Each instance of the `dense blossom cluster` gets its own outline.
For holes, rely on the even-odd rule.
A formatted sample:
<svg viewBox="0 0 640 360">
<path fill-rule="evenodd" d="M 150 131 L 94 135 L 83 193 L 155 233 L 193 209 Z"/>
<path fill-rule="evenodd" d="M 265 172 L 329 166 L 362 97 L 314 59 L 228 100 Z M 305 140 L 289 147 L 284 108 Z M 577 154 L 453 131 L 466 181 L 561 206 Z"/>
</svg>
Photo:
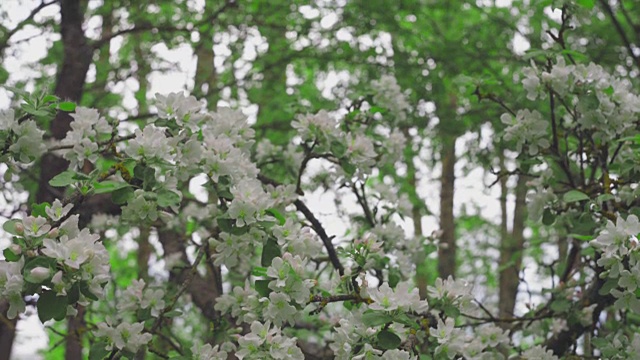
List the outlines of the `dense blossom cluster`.
<svg viewBox="0 0 640 360">
<path fill-rule="evenodd" d="M 302 359 L 301 335 L 294 330 L 306 322 L 321 323 L 322 332 L 311 340 L 326 345 L 337 359 L 417 359 L 423 350 L 435 358 L 504 359 L 510 350 L 524 359 L 557 360 L 552 351 L 541 345 L 531 346 L 529 339 L 512 339 L 507 329 L 491 323 L 467 325 L 462 317 L 477 320 L 490 311 L 476 303 L 471 284 L 463 279 L 436 279 L 423 299 L 411 280 L 415 265 L 424 261 L 425 238 L 408 239 L 394 218 L 412 214 L 409 199 L 392 184 L 371 177 L 380 166 L 394 169 L 407 144 L 405 127 L 411 108 L 406 95 L 391 75 L 373 82 L 373 114 L 365 107 L 340 118 L 325 110 L 297 116 L 291 125 L 296 134 L 290 143 L 279 147 L 265 139 L 255 144 L 255 133 L 243 113 L 223 107 L 208 113 L 196 98 L 179 93 L 156 95 L 158 117 L 122 137 L 117 123 L 102 118 L 97 110 L 77 107 L 67 137 L 50 148 L 70 161 L 69 170 L 51 180 L 55 186 L 71 188 L 83 197 L 71 197 L 34 208 L 31 215 L 5 222 L 4 229 L 14 237 L 0 264 L 0 296 L 9 302 L 9 319 L 25 311 L 25 296 L 38 295 L 39 318 L 61 320 L 76 312 L 77 305 L 90 306 L 95 301 L 117 314 L 99 321 L 94 334 L 98 350 L 131 355 L 150 347 L 164 319 L 175 315 L 191 278 L 203 271 L 202 256 L 220 279 L 221 295 L 206 305 L 216 311 L 216 346 L 193 343 L 183 353 L 198 359 L 225 359 L 231 354 L 240 359 Z M 615 78 L 596 65 L 567 64 L 562 57 L 542 71 L 535 64 L 524 70 L 522 84 L 532 102 L 550 95 L 566 106 L 555 123 L 539 110 L 524 109 L 503 114 L 504 138 L 527 156 L 540 158 L 559 149 L 552 141 L 557 125 L 592 132 L 601 145 L 634 132 L 633 120 L 640 112 L 640 98 L 632 93 L 630 82 Z M 161 286 L 154 280 L 132 280 L 126 286 L 110 283 L 110 255 L 99 234 L 78 226 L 80 215 L 70 213 L 82 198 L 109 192 L 122 207 L 119 218 L 95 214 L 90 224 L 101 233 L 124 226 L 172 230 L 186 236 L 179 240 L 186 254 L 165 254 L 164 263 L 173 276 L 181 271 L 188 274 L 176 289 Z M 616 215 L 590 244 L 598 253 L 599 276 L 607 281 L 607 294 L 615 298 L 614 308 L 640 311 L 640 301 L 636 295 L 640 282 L 640 258 L 637 248 L 640 220 L 633 214 Z M 307 188 L 325 187 L 331 182 L 353 191 L 364 213 L 352 216 L 359 224 L 338 239 L 325 233 L 318 221 L 300 203 Z M 43 133 L 33 120 L 16 121 L 13 110 L 0 112 L 0 141 L 4 163 L 27 165 L 48 151 L 42 141 Z M 528 196 L 531 218 L 537 220 L 553 211 L 573 214 L 569 204 L 590 200 L 590 195 L 576 189 L 557 189 L 550 184 L 552 175 L 545 173 L 531 183 L 538 191 Z M 638 354 L 638 338 L 620 335 L 598 338 L 603 353 L 618 351 L 631 357 Z M 547 319 L 552 336 L 567 330 L 572 321 L 591 326 L 594 304 L 570 310 L 583 319 Z M 185 191 L 195 177 L 205 178 L 206 205 Z M 97 163 L 107 152 L 118 164 L 86 174 L 82 169 Z M 310 160 L 321 160 L 324 167 L 312 175 L 305 173 Z M 633 152 L 623 148 L 620 159 L 633 162 Z M 627 185 L 627 201 L 633 201 L 637 188 Z M 107 299 L 107 289 L 114 289 L 115 298 Z M 555 315 L 567 315 L 570 311 L 562 308 Z M 597 207 L 609 200 L 598 200 L 591 205 Z M 604 192 L 615 199 L 621 193 Z"/>
</svg>

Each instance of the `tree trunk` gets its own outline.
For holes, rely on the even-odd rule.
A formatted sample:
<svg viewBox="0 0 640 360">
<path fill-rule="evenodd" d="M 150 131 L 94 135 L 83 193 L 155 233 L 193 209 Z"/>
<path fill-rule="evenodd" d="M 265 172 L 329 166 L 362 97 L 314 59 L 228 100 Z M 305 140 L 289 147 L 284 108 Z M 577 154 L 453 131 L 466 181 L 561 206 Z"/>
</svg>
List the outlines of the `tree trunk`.
<svg viewBox="0 0 640 360">
<path fill-rule="evenodd" d="M 515 190 L 516 195 L 512 230 L 510 234 L 505 231 L 501 240 L 501 249 L 499 263 L 499 316 L 508 318 L 513 316 L 516 299 L 520 280 L 519 276 L 522 260 L 522 254 L 524 246 L 524 232 L 526 216 L 526 195 L 527 191 L 526 180 L 526 176 L 519 174 Z M 503 218 L 506 222 L 506 209 Z M 505 184 L 503 191 L 508 191 Z M 507 193 L 502 193 L 505 198 Z"/>
<path fill-rule="evenodd" d="M 440 202 L 440 224 L 441 234 L 440 245 L 438 249 L 438 273 L 440 277 L 445 278 L 451 276 L 455 276 L 456 264 L 456 255 L 457 249 L 455 239 L 455 224 L 453 211 L 454 205 L 454 195 L 455 167 L 456 159 L 455 150 L 456 136 L 446 135 L 442 137 L 441 159 L 442 167 L 441 183 Z"/>
<path fill-rule="evenodd" d="M 0 311 L 2 315 L 2 319 L 0 319 L 0 360 L 9 360 L 11 357 L 13 342 L 15 335 L 15 329 L 17 322 L 18 317 L 10 320 L 6 318 L 6 314 L 9 308 L 9 302 L 3 301 L 0 305 Z"/>
<path fill-rule="evenodd" d="M 63 62 L 59 69 L 54 94 L 62 99 L 77 102 L 81 100 L 87 72 L 92 61 L 93 49 L 88 43 L 82 27 L 84 20 L 84 2 L 80 0 L 60 0 L 61 16 L 60 26 L 64 52 Z M 38 191 L 35 199 L 39 203 L 46 201 L 51 202 L 55 199 L 55 195 L 49 191 L 48 182 L 55 175 L 67 169 L 68 163 L 60 157 L 50 154 L 45 154 L 42 159 L 41 171 Z M 84 309 L 78 306 L 78 316 L 68 319 L 68 335 L 66 339 L 66 347 L 65 360 L 82 360 L 82 346 L 81 331 L 83 324 Z M 67 113 L 59 111 L 51 124 L 50 130 L 52 135 L 55 139 L 63 139 L 69 130 L 72 119 Z"/>
<path fill-rule="evenodd" d="M 217 75 L 214 63 L 213 38 L 213 25 L 209 24 L 208 26 L 200 30 L 199 34 L 200 38 L 195 50 L 195 54 L 197 58 L 197 63 L 194 84 L 193 94 L 197 99 L 207 99 L 207 108 L 211 110 L 216 109 L 219 96 L 217 89 Z M 213 6 L 213 1 L 207 0 L 205 3 L 204 12 L 210 11 L 214 11 Z"/>
</svg>

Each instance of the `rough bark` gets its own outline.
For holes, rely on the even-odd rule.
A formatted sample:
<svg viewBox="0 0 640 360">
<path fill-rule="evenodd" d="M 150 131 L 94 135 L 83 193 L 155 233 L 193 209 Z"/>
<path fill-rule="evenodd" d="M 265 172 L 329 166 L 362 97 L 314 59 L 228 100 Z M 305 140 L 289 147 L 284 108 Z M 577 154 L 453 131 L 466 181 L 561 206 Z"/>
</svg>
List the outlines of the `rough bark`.
<svg viewBox="0 0 640 360">
<path fill-rule="evenodd" d="M 457 246 L 455 240 L 455 224 L 453 211 L 454 207 L 455 167 L 456 160 L 455 147 L 456 137 L 448 135 L 442 137 L 442 147 L 440 151 L 442 167 L 440 201 L 440 226 L 441 232 L 440 245 L 438 249 L 438 273 L 440 277 L 445 278 L 451 276 L 455 276 Z"/>
<path fill-rule="evenodd" d="M 524 233 L 526 214 L 526 195 L 527 189 L 525 176 L 521 175 L 518 178 L 515 190 L 516 195 L 512 230 L 509 234 L 504 225 L 502 229 L 503 231 L 501 242 L 499 265 L 500 270 L 499 275 L 499 317 L 504 318 L 513 317 L 514 309 L 520 281 L 519 275 L 522 262 L 522 255 L 524 244 Z M 503 190 L 504 205 L 502 218 L 506 223 L 506 193 L 508 190 L 505 183 Z M 502 326 L 508 326 L 505 322 Z"/>
</svg>

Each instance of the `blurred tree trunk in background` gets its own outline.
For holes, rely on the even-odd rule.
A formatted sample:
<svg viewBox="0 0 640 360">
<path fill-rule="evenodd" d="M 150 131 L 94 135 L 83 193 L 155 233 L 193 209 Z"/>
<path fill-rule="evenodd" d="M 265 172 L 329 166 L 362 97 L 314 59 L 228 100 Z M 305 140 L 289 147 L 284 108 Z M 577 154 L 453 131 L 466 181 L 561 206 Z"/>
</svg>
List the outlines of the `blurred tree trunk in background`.
<svg viewBox="0 0 640 360">
<path fill-rule="evenodd" d="M 204 24 L 199 30 L 199 40 L 195 46 L 195 55 L 197 59 L 196 71 L 194 81 L 194 87 L 192 95 L 199 99 L 206 99 L 208 109 L 213 110 L 216 108 L 218 99 L 219 98 L 216 69 L 214 63 L 215 54 L 213 48 L 213 39 L 214 33 L 212 24 Z M 210 11 L 214 10 L 213 5 L 214 1 L 206 0 L 204 7 L 204 12 Z"/>
<path fill-rule="evenodd" d="M 60 30 L 64 49 L 64 54 L 61 67 L 58 68 L 58 74 L 54 94 L 62 99 L 79 103 L 82 97 L 86 76 L 92 61 L 93 49 L 88 43 L 83 30 L 84 14 L 86 3 L 80 0 L 60 0 L 61 14 Z M 56 155 L 46 154 L 42 160 L 40 179 L 36 202 L 52 202 L 58 196 L 49 190 L 48 182 L 55 175 L 67 169 L 68 162 Z M 82 360 L 82 333 L 85 325 L 83 320 L 85 311 L 83 307 L 78 306 L 78 314 L 68 319 L 65 360 Z M 67 113 L 59 111 L 51 125 L 50 129 L 52 136 L 56 139 L 63 139 L 70 128 L 71 116 Z"/>
<path fill-rule="evenodd" d="M 506 226 L 502 225 L 499 267 L 499 318 L 509 318 L 513 317 L 514 310 L 520 281 L 520 273 L 522 262 L 524 246 L 524 234 L 526 215 L 526 201 L 527 187 L 526 183 L 527 179 L 525 175 L 519 175 L 517 181 L 515 189 L 515 204 L 513 216 L 513 223 L 511 232 L 509 233 Z M 506 192 L 508 190 L 505 179 L 502 197 L 506 198 Z M 505 222 L 507 217 L 503 215 L 502 218 Z M 502 325 L 509 325 L 502 322 Z M 506 174 L 502 177 L 507 178 Z"/>
<path fill-rule="evenodd" d="M 438 251 L 438 276 L 445 279 L 450 276 L 455 276 L 456 266 L 456 256 L 457 248 L 455 236 L 454 202 L 456 150 L 456 137 L 448 134 L 441 134 L 441 142 L 440 157 L 442 166 L 440 200 L 440 229 L 441 233 Z"/>
</svg>

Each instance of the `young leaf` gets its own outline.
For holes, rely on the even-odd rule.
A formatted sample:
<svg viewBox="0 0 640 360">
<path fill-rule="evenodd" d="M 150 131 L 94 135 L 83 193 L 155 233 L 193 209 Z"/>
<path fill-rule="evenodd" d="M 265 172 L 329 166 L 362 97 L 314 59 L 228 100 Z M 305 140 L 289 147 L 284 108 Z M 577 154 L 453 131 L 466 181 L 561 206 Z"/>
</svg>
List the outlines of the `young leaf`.
<svg viewBox="0 0 640 360">
<path fill-rule="evenodd" d="M 4 231 L 5 231 L 10 234 L 14 235 L 18 235 L 18 234 L 15 227 L 16 223 L 21 222 L 20 220 L 12 219 L 5 222 L 4 221 L 3 227 Z"/>
<path fill-rule="evenodd" d="M 54 187 L 65 187 L 72 184 L 76 182 L 75 177 L 76 173 L 73 171 L 68 170 L 63 172 L 62 172 L 54 177 L 49 181 L 49 185 L 53 186 Z"/>
<path fill-rule="evenodd" d="M 576 202 L 580 201 L 589 200 L 589 196 L 586 194 L 580 191 L 576 190 L 571 190 L 564 194 L 563 199 L 566 203 Z"/>
<path fill-rule="evenodd" d="M 76 104 L 72 102 L 60 102 L 58 105 L 58 109 L 62 111 L 68 112 L 72 112 L 75 111 L 76 107 Z"/>
</svg>

